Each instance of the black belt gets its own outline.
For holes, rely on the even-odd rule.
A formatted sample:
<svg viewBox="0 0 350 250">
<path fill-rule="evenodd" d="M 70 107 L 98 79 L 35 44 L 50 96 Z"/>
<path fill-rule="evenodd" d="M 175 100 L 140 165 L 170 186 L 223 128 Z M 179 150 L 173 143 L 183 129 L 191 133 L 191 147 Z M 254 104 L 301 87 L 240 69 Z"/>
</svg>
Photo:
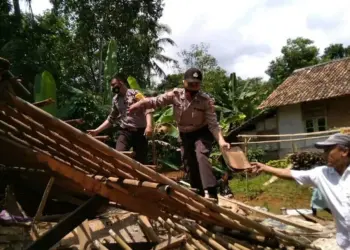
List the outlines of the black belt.
<svg viewBox="0 0 350 250">
<path fill-rule="evenodd" d="M 180 137 L 188 137 L 186 138 L 197 137 L 208 133 L 212 134 L 211 133 L 208 126 L 207 125 L 203 127 L 194 131 L 188 132 L 180 132 Z"/>
<path fill-rule="evenodd" d="M 128 127 L 126 128 L 121 128 L 121 130 L 123 130 L 131 132 L 141 132 L 142 130 L 142 132 L 146 129 L 144 128 L 138 128 Z"/>
</svg>

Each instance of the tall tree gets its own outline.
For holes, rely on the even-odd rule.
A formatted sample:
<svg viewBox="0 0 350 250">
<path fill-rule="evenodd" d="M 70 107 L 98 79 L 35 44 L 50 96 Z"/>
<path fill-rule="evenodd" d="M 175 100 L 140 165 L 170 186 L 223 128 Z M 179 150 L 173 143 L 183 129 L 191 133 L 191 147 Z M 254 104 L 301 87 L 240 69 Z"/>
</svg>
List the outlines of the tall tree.
<svg viewBox="0 0 350 250">
<path fill-rule="evenodd" d="M 150 69 L 154 71 L 158 76 L 164 77 L 167 75 L 159 64 L 159 62 L 163 64 L 167 64 L 171 63 L 176 65 L 178 61 L 174 59 L 169 57 L 162 54 L 164 51 L 164 46 L 168 45 L 175 46 L 175 43 L 171 38 L 167 37 L 163 37 L 164 34 L 171 34 L 171 30 L 170 27 L 164 24 L 158 24 L 157 29 L 157 36 L 158 36 L 152 44 L 151 54 Z"/>
<path fill-rule="evenodd" d="M 98 81 L 100 68 L 99 59 L 96 55 L 100 52 L 100 39 L 104 40 L 103 53 L 106 53 L 106 46 L 110 39 L 114 39 L 117 44 L 117 51 L 118 67 L 116 70 L 135 77 L 143 88 L 148 84 L 147 78 L 152 46 L 152 42 L 156 41 L 158 21 L 162 14 L 163 9 L 162 0 L 119 1 L 106 0 L 88 1 L 65 0 L 63 1 L 52 1 L 56 12 L 65 14 L 72 22 L 72 28 L 75 33 L 75 41 L 84 53 L 83 57 L 90 75 L 90 80 L 95 87 L 100 84 Z"/>
<path fill-rule="evenodd" d="M 324 49 L 324 54 L 322 55 L 322 59 L 325 61 L 337 59 L 339 59 L 350 56 L 350 46 L 346 47 L 343 46 L 343 44 L 330 44 L 329 46 Z"/>
<path fill-rule="evenodd" d="M 182 60 L 186 68 L 194 67 L 198 68 L 204 73 L 208 72 L 208 71 L 217 69 L 218 67 L 218 63 L 216 59 L 216 58 L 209 54 L 209 48 L 210 48 L 209 44 L 202 43 L 198 44 L 192 44 L 189 50 L 182 50 L 178 55 Z"/>
<path fill-rule="evenodd" d="M 282 55 L 271 61 L 266 72 L 266 74 L 270 76 L 272 82 L 276 85 L 278 85 L 284 81 L 294 70 L 308 66 L 315 65 L 320 61 L 318 56 L 319 50 L 314 44 L 312 40 L 305 38 L 299 37 L 295 39 L 288 39 L 286 45 L 282 47 L 281 51 Z"/>
</svg>

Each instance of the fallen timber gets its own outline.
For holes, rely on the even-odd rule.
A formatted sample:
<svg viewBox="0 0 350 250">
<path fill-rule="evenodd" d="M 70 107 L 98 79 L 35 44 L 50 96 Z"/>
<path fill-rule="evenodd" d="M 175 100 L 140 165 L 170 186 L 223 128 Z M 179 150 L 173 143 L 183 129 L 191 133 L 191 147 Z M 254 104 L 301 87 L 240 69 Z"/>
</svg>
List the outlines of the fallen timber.
<svg viewBox="0 0 350 250">
<path fill-rule="evenodd" d="M 91 200 L 84 203 L 79 209 L 67 216 L 57 225 L 30 245 L 28 249 L 38 249 L 37 246 L 53 246 L 67 233 L 87 219 L 95 215 L 100 206 L 104 206 L 107 200 L 115 203 L 130 211 L 146 216 L 151 219 L 156 220 L 162 219 L 174 230 L 178 232 L 179 237 L 171 240 L 171 244 L 187 242 L 183 245 L 188 249 L 201 249 L 203 245 L 208 244 L 215 249 L 224 249 L 228 246 L 232 249 L 245 249 L 244 245 L 225 242 L 224 238 L 216 236 L 202 227 L 185 224 L 186 232 L 179 230 L 179 224 L 172 224 L 172 220 L 179 218 L 193 220 L 204 225 L 215 225 L 253 235 L 276 239 L 281 244 L 306 248 L 313 248 L 309 244 L 300 241 L 295 237 L 280 232 L 220 206 L 198 195 L 192 191 L 148 167 L 139 163 L 128 156 L 109 147 L 102 142 L 92 137 L 16 96 L 10 89 L 0 85 L 0 145 L 3 150 L 2 154 L 11 156 L 11 159 L 0 158 L 4 164 L 20 166 L 24 168 L 37 169 L 66 181 L 70 185 L 89 196 Z M 91 211 L 84 217 L 76 211 Z M 162 249 L 166 243 L 162 243 L 154 249 Z M 62 233 L 57 236 L 58 230 Z M 198 242 L 204 239 L 204 243 Z M 183 235 L 193 235 L 189 237 Z"/>
</svg>

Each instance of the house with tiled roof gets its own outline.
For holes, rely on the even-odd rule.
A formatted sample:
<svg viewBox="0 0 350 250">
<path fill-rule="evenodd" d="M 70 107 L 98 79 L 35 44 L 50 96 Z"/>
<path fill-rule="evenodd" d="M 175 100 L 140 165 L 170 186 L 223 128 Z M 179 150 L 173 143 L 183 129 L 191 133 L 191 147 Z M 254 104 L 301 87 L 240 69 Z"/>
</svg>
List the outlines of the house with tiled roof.
<svg viewBox="0 0 350 250">
<path fill-rule="evenodd" d="M 263 101 L 259 107 L 263 112 L 255 118 L 242 125 L 231 132 L 231 137 L 240 134 L 287 134 L 308 133 L 343 127 L 350 126 L 350 58 L 345 58 L 296 70 Z M 259 144 L 271 151 L 275 151 L 275 155 L 281 157 L 292 151 L 292 142 L 283 142 L 269 145 Z M 321 139 L 313 139 L 294 142 L 294 146 L 298 149 L 312 149 L 315 142 Z M 262 140 L 274 140 L 279 138 L 262 138 Z M 268 118 L 265 114 L 269 114 Z"/>
<path fill-rule="evenodd" d="M 263 109 L 272 108 L 277 109 L 277 129 L 279 134 L 284 134 L 307 133 L 320 131 L 324 131 L 329 129 L 350 126 L 350 58 L 344 58 L 296 70 L 263 101 L 258 109 Z M 308 148 L 313 146 L 314 140 L 300 141 L 296 144 L 298 148 Z M 280 143 L 280 154 L 286 154 L 291 148 L 290 143 Z"/>
</svg>

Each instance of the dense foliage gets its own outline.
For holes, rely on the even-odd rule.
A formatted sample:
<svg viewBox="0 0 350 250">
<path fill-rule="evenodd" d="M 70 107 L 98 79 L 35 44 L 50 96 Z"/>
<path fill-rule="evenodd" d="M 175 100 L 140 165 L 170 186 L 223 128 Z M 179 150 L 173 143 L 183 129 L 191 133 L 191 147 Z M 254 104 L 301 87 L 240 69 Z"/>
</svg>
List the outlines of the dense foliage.
<svg viewBox="0 0 350 250">
<path fill-rule="evenodd" d="M 300 152 L 292 154 L 289 158 L 291 162 L 293 165 L 293 169 L 302 170 L 308 170 L 317 166 L 321 166 L 326 164 L 326 162 L 323 156 L 323 152 L 310 152 L 304 151 L 306 152 Z"/>
</svg>

